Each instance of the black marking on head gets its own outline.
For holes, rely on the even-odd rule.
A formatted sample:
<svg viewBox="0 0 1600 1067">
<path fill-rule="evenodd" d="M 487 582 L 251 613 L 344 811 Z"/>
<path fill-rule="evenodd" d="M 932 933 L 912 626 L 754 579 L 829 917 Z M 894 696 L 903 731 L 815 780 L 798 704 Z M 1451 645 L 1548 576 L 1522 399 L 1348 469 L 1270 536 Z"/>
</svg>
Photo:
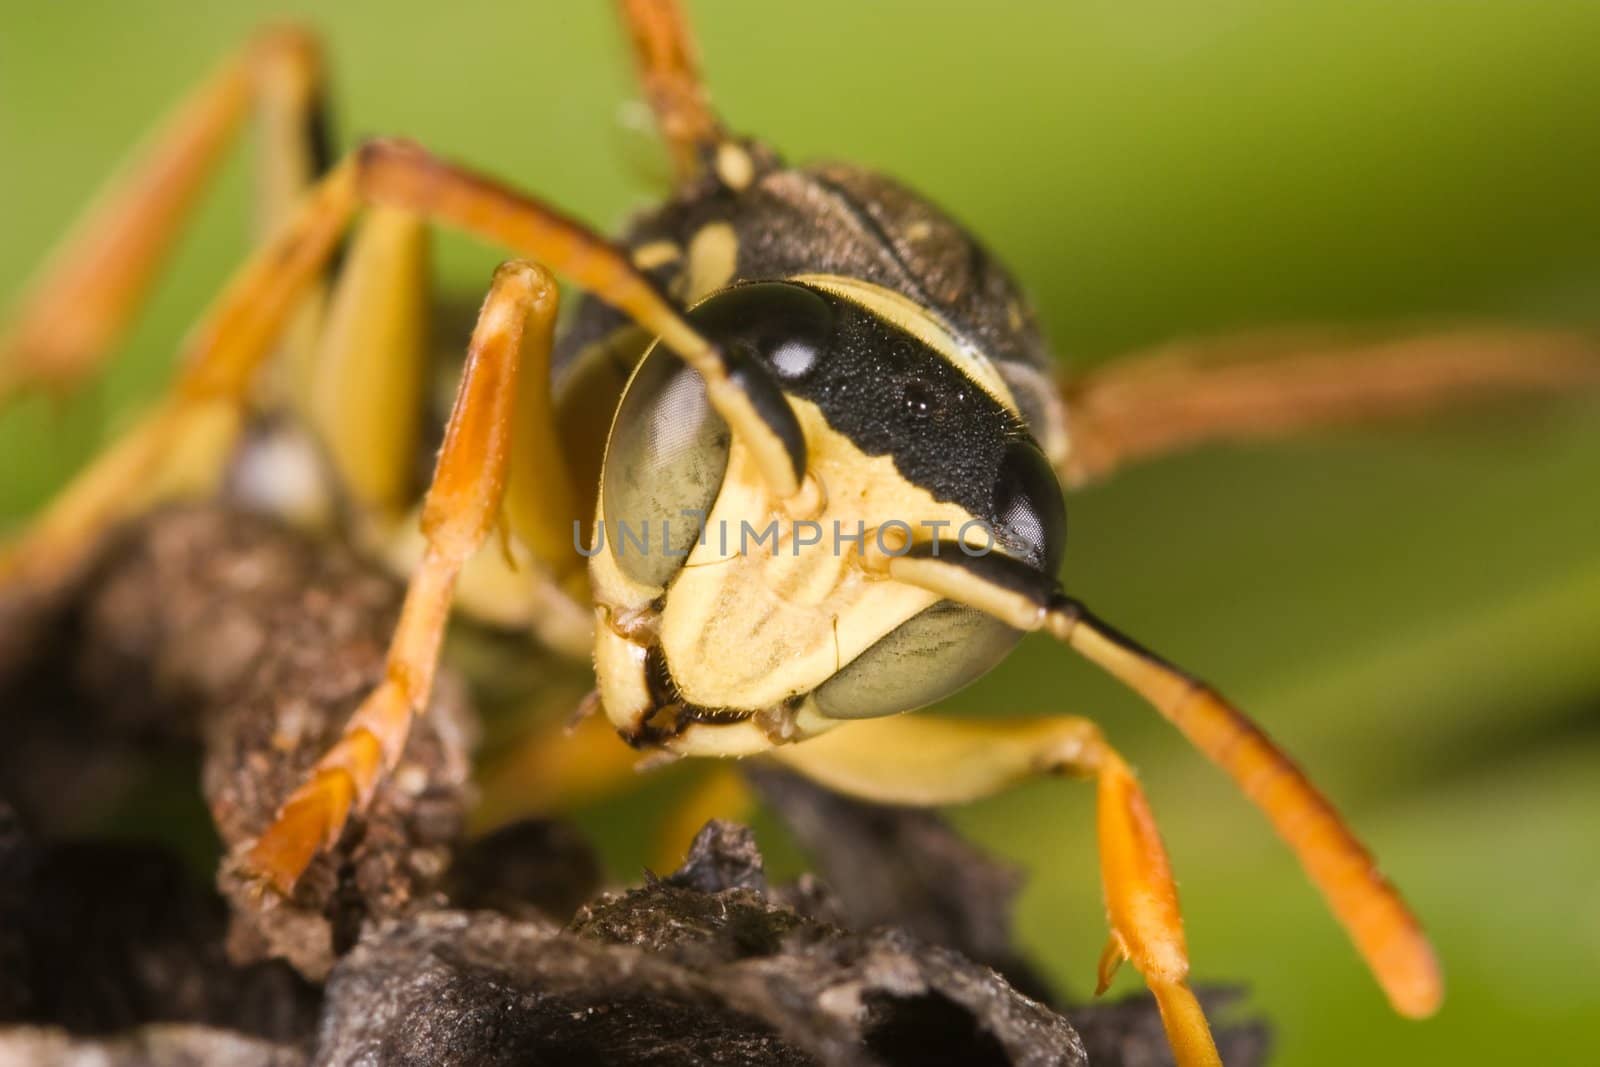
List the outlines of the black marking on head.
<svg viewBox="0 0 1600 1067">
<path fill-rule="evenodd" d="M 717 725 L 726 725 L 750 719 L 756 712 L 746 709 L 706 707 L 685 701 L 671 673 L 664 650 L 658 643 L 647 649 L 644 664 L 646 684 L 654 709 L 635 734 L 624 738 L 635 747 L 651 747 L 682 734 L 689 726 L 697 723 Z"/>
<path fill-rule="evenodd" d="M 696 309 L 690 316 L 717 343 L 759 357 L 788 394 L 817 404 L 829 424 L 868 455 L 891 455 L 900 474 L 942 501 L 955 502 L 980 518 L 993 515 L 995 476 L 1011 441 L 1026 433 L 1018 418 L 983 388 L 918 339 L 848 301 L 810 287 L 789 283 L 755 283 L 727 289 Z"/>
<path fill-rule="evenodd" d="M 830 274 L 855 279 L 895 291 L 933 312 L 956 334 L 983 351 L 1009 385 L 1033 436 L 1053 455 L 1065 449 L 1053 382 L 1055 363 L 1023 292 L 1001 262 L 955 219 L 915 191 L 886 176 L 843 163 L 822 163 L 799 168 L 785 168 L 771 151 L 753 142 L 743 143 L 758 163 L 758 175 L 745 190 L 734 192 L 712 178 L 681 190 L 674 198 L 634 219 L 623 242 L 632 249 L 665 239 L 684 246 L 709 223 L 722 222 L 734 227 L 738 255 L 732 283 L 780 280 L 803 274 Z M 552 358 L 558 371 L 624 321 L 621 313 L 588 296 L 579 301 L 570 328 L 559 341 Z M 671 288 L 685 267 L 681 261 L 651 271 L 653 279 Z"/>
<path fill-rule="evenodd" d="M 830 426 L 870 456 L 890 455 L 900 475 L 941 501 L 954 503 L 989 523 L 999 542 L 1036 567 L 1055 573 L 1064 541 L 1064 509 L 1053 471 L 1019 418 L 950 360 L 917 338 L 847 299 L 795 282 L 741 284 L 718 294 L 691 312 L 691 319 L 727 352 L 760 364 L 765 373 L 751 379 L 817 405 Z M 763 406 L 776 400 L 751 390 Z"/>
</svg>

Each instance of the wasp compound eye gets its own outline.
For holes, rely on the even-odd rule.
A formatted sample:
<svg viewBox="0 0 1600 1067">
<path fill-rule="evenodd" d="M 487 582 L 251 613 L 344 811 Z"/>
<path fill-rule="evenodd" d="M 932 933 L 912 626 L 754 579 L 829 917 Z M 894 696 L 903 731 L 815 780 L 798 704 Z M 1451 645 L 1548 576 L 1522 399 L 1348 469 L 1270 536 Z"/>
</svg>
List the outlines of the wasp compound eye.
<svg viewBox="0 0 1600 1067">
<path fill-rule="evenodd" d="M 997 665 L 1018 642 L 1023 634 L 979 610 L 944 600 L 910 618 L 874 644 L 815 691 L 819 709 L 830 718 L 867 718 L 893 714 L 932 704 L 959 690 Z M 997 546 L 1029 567 L 1053 575 L 1059 567 L 1065 547 L 1066 520 L 1063 499 L 1047 459 L 1031 441 L 1017 438 L 1006 446 L 996 472 L 990 522 Z M 908 401 L 925 396 L 926 391 L 908 388 L 903 391 Z"/>
<path fill-rule="evenodd" d="M 824 364 L 835 320 L 828 302 L 812 290 L 788 283 L 754 283 L 723 290 L 698 306 L 689 315 L 690 321 L 710 339 L 735 356 L 763 364 L 780 383 L 800 383 L 811 377 Z"/>
<path fill-rule="evenodd" d="M 952 601 L 942 601 L 913 616 L 879 640 L 814 691 L 819 710 L 830 719 L 876 718 L 931 705 L 964 687 L 997 666 L 1024 636 L 1021 632 L 980 611 Z"/>
<path fill-rule="evenodd" d="M 1055 575 L 1061 564 L 1066 542 L 1066 517 L 1064 499 L 1054 472 L 1045 456 L 1031 440 L 1017 439 L 1008 446 L 1001 464 L 995 490 L 993 517 L 996 539 L 1012 553 L 1048 575 Z"/>
<path fill-rule="evenodd" d="M 657 348 L 649 353 L 634 374 L 616 414 L 606 456 L 603 480 L 603 498 L 607 546 L 626 575 L 649 586 L 666 586 L 702 535 L 702 524 L 716 500 L 726 474 L 731 436 L 726 423 L 711 407 L 702 379 L 670 353 Z M 785 404 L 780 386 L 805 380 L 824 363 L 834 318 L 826 301 L 807 289 L 783 283 L 757 283 L 724 290 L 697 307 L 689 316 L 694 325 L 722 349 L 751 393 L 772 405 Z"/>
<path fill-rule="evenodd" d="M 618 409 L 607 448 L 603 478 L 604 534 L 608 548 L 628 576 L 647 585 L 665 585 L 700 535 L 695 513 L 703 517 L 714 502 L 727 466 L 731 435 L 725 422 L 712 410 L 702 378 L 667 352 L 653 350 L 639 366 Z"/>
</svg>

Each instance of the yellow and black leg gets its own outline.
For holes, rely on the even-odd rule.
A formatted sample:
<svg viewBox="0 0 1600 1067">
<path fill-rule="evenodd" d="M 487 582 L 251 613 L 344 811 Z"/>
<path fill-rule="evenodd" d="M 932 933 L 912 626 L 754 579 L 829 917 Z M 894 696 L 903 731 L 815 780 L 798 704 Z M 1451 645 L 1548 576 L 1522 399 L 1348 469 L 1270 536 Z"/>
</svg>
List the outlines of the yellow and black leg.
<svg viewBox="0 0 1600 1067">
<path fill-rule="evenodd" d="M 1155 996 L 1179 1067 L 1221 1064 L 1208 1025 L 1187 980 L 1189 965 L 1175 883 L 1149 805 L 1132 772 L 1091 721 L 1070 717 L 1000 721 L 963 721 L 913 715 L 859 722 L 796 745 L 775 749 L 772 757 L 837 792 L 880 803 L 941 807 L 987 797 L 1038 775 L 1059 774 L 1095 780 L 1097 791 L 1099 853 L 1110 937 L 1099 967 L 1099 989 L 1105 989 L 1117 965 L 1125 958 L 1133 963 Z"/>
</svg>

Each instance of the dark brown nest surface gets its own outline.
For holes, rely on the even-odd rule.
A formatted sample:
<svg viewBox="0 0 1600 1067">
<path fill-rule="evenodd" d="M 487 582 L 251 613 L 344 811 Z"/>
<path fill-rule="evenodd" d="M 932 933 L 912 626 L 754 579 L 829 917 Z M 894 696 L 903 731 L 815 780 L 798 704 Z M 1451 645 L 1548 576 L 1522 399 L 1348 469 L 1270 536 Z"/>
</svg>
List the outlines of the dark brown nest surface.
<svg viewBox="0 0 1600 1067">
<path fill-rule="evenodd" d="M 528 819 L 473 842 L 464 835 L 477 719 L 465 686 L 444 671 L 436 698 L 371 809 L 285 900 L 240 877 L 234 859 L 379 675 L 399 586 L 344 550 L 219 507 L 166 511 L 122 532 L 65 591 L 0 605 L 0 1064 L 885 1064 L 1141 1065 L 1171 1062 L 1150 1000 L 1066 1009 L 1011 943 L 1009 910 L 1017 879 L 926 813 L 858 805 L 771 769 L 752 773 L 755 786 L 818 870 L 781 886 L 769 882 L 752 832 L 733 823 L 708 823 L 682 869 L 633 887 L 600 890 L 599 865 L 581 833 L 563 822 Z M 1230 1066 L 1264 1061 L 1265 1029 L 1248 1023 L 1218 1034 Z M 224 855 L 213 884 L 196 871 L 216 853 L 192 845 L 209 812 Z"/>
</svg>

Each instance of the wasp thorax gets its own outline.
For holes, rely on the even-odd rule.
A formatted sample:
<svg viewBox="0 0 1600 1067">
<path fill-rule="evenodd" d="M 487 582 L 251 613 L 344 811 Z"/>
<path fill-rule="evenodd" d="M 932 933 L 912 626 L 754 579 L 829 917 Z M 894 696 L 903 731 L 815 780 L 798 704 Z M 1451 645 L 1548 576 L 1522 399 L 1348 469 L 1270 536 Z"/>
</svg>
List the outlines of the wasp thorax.
<svg viewBox="0 0 1600 1067">
<path fill-rule="evenodd" d="M 890 579 L 880 561 L 923 541 L 948 542 L 951 551 L 1002 552 L 1048 572 L 1059 566 L 1064 540 L 1064 509 L 1053 473 L 997 378 L 984 376 L 981 354 L 940 348 L 937 322 L 920 326 L 818 285 L 761 282 L 723 290 L 692 311 L 689 318 L 748 376 L 788 409 L 804 435 L 810 503 L 800 510 L 770 492 L 751 457 L 712 408 L 701 380 L 670 353 L 656 348 L 641 362 L 618 409 L 604 465 L 602 505 L 603 570 L 623 576 L 635 587 L 630 605 L 653 612 L 650 692 L 692 711 L 697 724 L 725 723 L 734 712 L 771 716 L 776 709 L 816 722 L 891 714 L 937 701 L 996 665 L 1022 635 L 985 614 Z"/>
</svg>

